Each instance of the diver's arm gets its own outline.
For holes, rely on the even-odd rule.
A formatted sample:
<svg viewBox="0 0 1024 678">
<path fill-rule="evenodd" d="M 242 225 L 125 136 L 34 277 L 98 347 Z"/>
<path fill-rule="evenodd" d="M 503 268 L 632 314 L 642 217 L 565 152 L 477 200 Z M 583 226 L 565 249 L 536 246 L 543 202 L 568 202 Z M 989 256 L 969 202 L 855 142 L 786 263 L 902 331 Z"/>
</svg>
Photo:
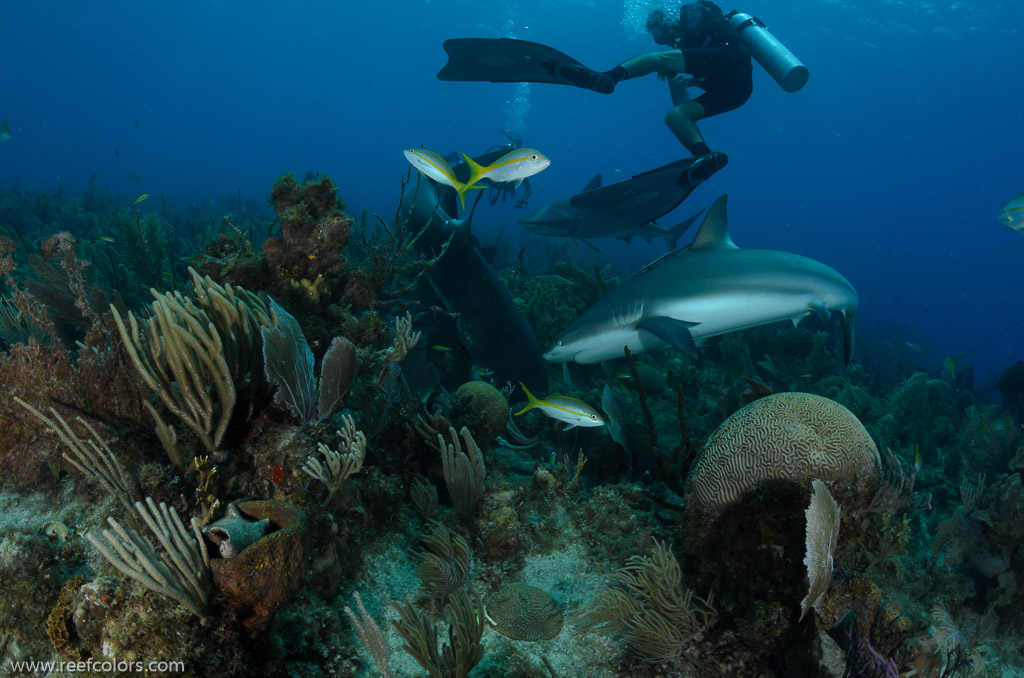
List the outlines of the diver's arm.
<svg viewBox="0 0 1024 678">
<path fill-rule="evenodd" d="M 524 191 L 522 196 L 513 204 L 513 208 L 520 209 L 524 208 L 528 205 L 528 201 L 532 194 L 532 188 L 528 178 L 523 180 L 521 187 Z"/>
</svg>

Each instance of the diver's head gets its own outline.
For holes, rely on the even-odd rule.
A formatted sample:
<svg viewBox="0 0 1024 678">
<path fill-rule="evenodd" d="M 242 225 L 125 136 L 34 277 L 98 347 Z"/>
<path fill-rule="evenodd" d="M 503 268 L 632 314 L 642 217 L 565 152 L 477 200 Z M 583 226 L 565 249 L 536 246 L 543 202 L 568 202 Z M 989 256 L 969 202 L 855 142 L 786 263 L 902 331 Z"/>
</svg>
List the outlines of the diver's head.
<svg viewBox="0 0 1024 678">
<path fill-rule="evenodd" d="M 679 32 L 677 24 L 663 9 L 655 9 L 649 15 L 646 22 L 646 27 L 657 44 L 669 46 L 674 46 L 679 36 Z"/>
</svg>

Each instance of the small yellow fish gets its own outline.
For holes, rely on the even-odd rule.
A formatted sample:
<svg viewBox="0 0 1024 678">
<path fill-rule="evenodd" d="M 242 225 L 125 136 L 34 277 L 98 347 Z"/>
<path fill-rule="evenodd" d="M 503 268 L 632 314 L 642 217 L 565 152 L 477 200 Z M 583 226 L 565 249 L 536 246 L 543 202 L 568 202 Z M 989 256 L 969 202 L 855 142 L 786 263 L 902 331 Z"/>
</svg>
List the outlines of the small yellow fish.
<svg viewBox="0 0 1024 678">
<path fill-rule="evenodd" d="M 455 189 L 463 209 L 465 209 L 465 194 L 470 191 L 486 188 L 476 184 L 483 179 L 501 183 L 514 182 L 517 187 L 524 179 L 541 171 L 550 165 L 550 160 L 537 150 L 530 148 L 519 148 L 509 152 L 485 168 L 463 153 L 470 171 L 470 175 L 466 182 L 460 182 L 456 177 L 448 161 L 438 153 L 425 149 L 405 149 L 403 152 L 407 160 L 423 174 L 438 183 L 449 186 Z"/>
<path fill-rule="evenodd" d="M 1008 203 L 1000 212 L 998 218 L 998 222 L 1006 227 L 1019 232 L 1024 232 L 1024 193 L 1022 193 Z"/>
<path fill-rule="evenodd" d="M 468 183 L 473 184 L 482 179 L 487 179 L 493 182 L 504 183 L 513 183 L 517 188 L 523 180 L 540 172 L 547 168 L 551 163 L 550 159 L 535 149 L 525 147 L 512 150 L 499 158 L 486 167 L 482 167 L 466 154 L 462 154 L 466 161 L 471 173 Z"/>
<path fill-rule="evenodd" d="M 949 371 L 952 379 L 956 380 L 956 375 L 955 373 L 959 359 L 963 356 L 963 351 L 954 356 L 947 356 L 942 363 L 945 370 Z"/>
<path fill-rule="evenodd" d="M 144 193 L 134 200 L 133 205 L 135 205 L 141 202 L 149 197 L 149 193 Z"/>
<path fill-rule="evenodd" d="M 919 449 L 919 444 L 915 444 L 915 451 L 914 466 L 915 472 L 921 471 L 922 464 L 922 460 Z"/>
<path fill-rule="evenodd" d="M 407 160 L 423 174 L 429 178 L 443 185 L 449 186 L 455 189 L 463 209 L 465 209 L 465 193 L 471 190 L 482 190 L 483 186 L 472 187 L 470 182 L 462 183 L 456 177 L 448 161 L 437 153 L 426 149 L 405 149 L 403 152 Z"/>
<path fill-rule="evenodd" d="M 441 352 L 448 352 L 452 351 L 452 348 L 447 346 L 441 345 L 435 345 L 431 347 L 432 349 Z"/>
<path fill-rule="evenodd" d="M 595 409 L 586 403 L 578 399 L 562 395 L 551 395 L 544 399 L 537 399 L 522 382 L 518 382 L 529 400 L 524 408 L 514 413 L 516 417 L 532 409 L 536 408 L 549 417 L 569 424 L 564 430 L 568 430 L 576 426 L 587 427 L 596 427 L 605 425 L 605 421 Z"/>
<path fill-rule="evenodd" d="M 112 237 L 107 236 L 103 236 L 99 238 L 100 240 L 105 242 L 112 243 L 116 242 L 114 238 Z"/>
</svg>

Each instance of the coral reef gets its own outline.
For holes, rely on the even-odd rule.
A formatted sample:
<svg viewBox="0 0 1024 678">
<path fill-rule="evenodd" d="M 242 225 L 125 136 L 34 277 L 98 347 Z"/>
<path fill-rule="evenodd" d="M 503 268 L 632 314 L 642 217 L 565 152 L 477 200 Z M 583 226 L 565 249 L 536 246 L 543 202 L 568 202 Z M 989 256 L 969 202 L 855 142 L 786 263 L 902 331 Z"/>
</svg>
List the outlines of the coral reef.
<svg viewBox="0 0 1024 678">
<path fill-rule="evenodd" d="M 165 199 L 119 210 L 114 195 L 91 182 L 82 201 L 60 194 L 0 190 L 0 577 L 6 586 L 0 613 L 0 660 L 174 661 L 192 676 L 629 676 L 891 676 L 1016 675 L 1022 669 L 1014 633 L 1024 617 L 1024 457 L 1018 365 L 997 383 L 1003 402 L 973 385 L 971 366 L 952 358 L 941 375 L 869 359 L 843 366 L 842 350 L 816 318 L 735 333 L 701 349 L 700 363 L 673 350 L 550 371 L 553 390 L 604 408 L 608 426 L 568 430 L 541 416 L 508 419 L 513 389 L 479 368 L 459 341 L 458 317 L 441 309 L 427 282 L 440 255 L 416 248 L 422 234 L 401 219 L 351 219 L 330 178 L 283 176 L 270 195 L 279 219 L 233 195 L 179 211 Z M 493 266 L 543 343 L 617 283 L 604 269 L 551 242 L 510 257 L 503 241 Z"/>
</svg>

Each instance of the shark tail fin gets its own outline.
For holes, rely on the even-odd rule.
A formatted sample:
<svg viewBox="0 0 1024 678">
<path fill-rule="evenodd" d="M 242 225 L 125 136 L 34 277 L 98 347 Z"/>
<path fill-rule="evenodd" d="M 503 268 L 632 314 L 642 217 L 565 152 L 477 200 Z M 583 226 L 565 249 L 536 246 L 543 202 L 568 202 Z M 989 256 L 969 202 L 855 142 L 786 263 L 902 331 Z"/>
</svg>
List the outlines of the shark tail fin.
<svg viewBox="0 0 1024 678">
<path fill-rule="evenodd" d="M 527 397 L 527 404 L 519 411 L 514 413 L 514 416 L 519 416 L 541 404 L 541 401 L 536 398 L 525 385 L 522 381 L 519 381 L 520 386 Z"/>
<path fill-rule="evenodd" d="M 696 213 L 683 221 L 667 230 L 664 236 L 668 250 L 673 251 L 677 249 L 679 239 L 692 225 L 701 215 L 702 211 Z"/>
</svg>

